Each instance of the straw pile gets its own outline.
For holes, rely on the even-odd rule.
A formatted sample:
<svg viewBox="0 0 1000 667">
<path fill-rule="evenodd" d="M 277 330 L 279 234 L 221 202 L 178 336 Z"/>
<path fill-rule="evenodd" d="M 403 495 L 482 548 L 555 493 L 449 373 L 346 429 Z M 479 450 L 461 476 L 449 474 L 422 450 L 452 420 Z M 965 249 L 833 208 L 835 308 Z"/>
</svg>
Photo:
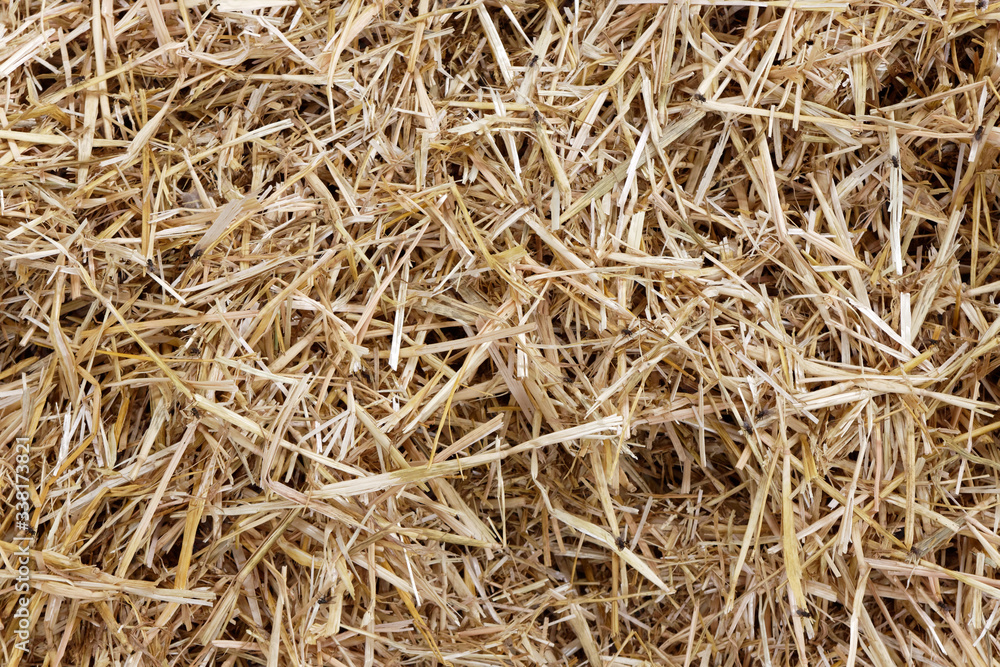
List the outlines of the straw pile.
<svg viewBox="0 0 1000 667">
<path fill-rule="evenodd" d="M 695 2 L 682 3 L 453 1 L 331 3 L 321 0 L 9 0 L 0 11 L 0 429 L 6 509 L 0 527 L 0 617 L 5 665 L 793 665 L 998 665 L 1000 612 L 998 313 L 998 8 L 993 3 Z M 17 548 L 30 544 L 30 641 L 17 645 Z M 30 479 L 30 528 L 17 518 L 16 479 Z M 16 467 L 15 442 L 29 443 L 27 474 Z"/>
</svg>

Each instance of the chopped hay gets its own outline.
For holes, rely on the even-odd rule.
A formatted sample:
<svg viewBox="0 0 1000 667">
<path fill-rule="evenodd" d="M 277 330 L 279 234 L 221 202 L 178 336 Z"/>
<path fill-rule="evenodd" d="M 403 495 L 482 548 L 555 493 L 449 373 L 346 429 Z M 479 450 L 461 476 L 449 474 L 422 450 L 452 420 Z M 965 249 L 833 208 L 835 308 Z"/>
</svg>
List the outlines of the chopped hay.
<svg viewBox="0 0 1000 667">
<path fill-rule="evenodd" d="M 696 2 L 324 2 L 317 0 L 8 0 L 0 13 L 0 438 L 3 444 L 0 617 L 4 665 L 671 665 L 999 665 L 1000 511 L 998 252 L 998 8 L 996 3 Z"/>
</svg>

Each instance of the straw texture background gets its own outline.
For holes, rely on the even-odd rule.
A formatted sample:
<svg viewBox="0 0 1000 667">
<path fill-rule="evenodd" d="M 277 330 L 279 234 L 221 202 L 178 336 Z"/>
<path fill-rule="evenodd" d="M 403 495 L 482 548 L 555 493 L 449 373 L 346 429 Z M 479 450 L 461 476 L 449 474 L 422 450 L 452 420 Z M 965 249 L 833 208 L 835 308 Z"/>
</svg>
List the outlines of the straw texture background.
<svg viewBox="0 0 1000 667">
<path fill-rule="evenodd" d="M 6 0 L 0 8 L 0 623 L 3 665 L 68 667 L 457 665 L 780 666 L 1000 665 L 1000 449 L 997 445 L 1000 353 L 997 2 L 880 1 L 672 2 L 465 0 L 393 2 L 302 0 Z M 30 589 L 18 591 L 18 548 L 29 547 Z M 27 595 L 31 638 L 19 644 L 17 610 Z"/>
</svg>

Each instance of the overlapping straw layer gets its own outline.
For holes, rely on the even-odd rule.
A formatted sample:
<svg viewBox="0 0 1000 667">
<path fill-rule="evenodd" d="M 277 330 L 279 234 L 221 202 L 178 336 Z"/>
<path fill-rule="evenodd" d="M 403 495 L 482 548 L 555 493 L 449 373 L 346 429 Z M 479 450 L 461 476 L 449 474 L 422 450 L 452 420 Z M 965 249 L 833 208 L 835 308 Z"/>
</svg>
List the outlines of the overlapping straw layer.
<svg viewBox="0 0 1000 667">
<path fill-rule="evenodd" d="M 261 666 L 457 665 L 727 666 L 1000 665 L 1000 449 L 997 444 L 1000 261 L 996 2 L 526 2 L 506 0 L 332 3 L 318 0 L 8 0 L 0 10 L 0 432 L 3 445 L 0 598 L 4 665 Z M 17 550 L 30 544 L 30 641 L 17 645 Z M 30 443 L 30 533 L 18 518 L 16 439 Z"/>
</svg>

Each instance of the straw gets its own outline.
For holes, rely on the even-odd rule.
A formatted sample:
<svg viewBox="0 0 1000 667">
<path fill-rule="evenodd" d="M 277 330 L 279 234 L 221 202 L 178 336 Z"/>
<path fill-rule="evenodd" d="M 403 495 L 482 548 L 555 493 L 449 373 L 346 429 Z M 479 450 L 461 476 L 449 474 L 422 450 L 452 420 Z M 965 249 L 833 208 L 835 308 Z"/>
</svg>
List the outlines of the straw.
<svg viewBox="0 0 1000 667">
<path fill-rule="evenodd" d="M 268 665 L 874 666 L 995 665 L 1000 654 L 1000 425 L 997 44 L 997 2 L 577 2 L 236 0 L 116 1 L 12 0 L 0 9 L 0 469 L 7 509 L 0 519 L 0 641 L 3 665 Z M 29 584 L 20 586 L 21 548 L 28 549 Z M 19 608 L 31 627 L 22 642 Z"/>
</svg>

